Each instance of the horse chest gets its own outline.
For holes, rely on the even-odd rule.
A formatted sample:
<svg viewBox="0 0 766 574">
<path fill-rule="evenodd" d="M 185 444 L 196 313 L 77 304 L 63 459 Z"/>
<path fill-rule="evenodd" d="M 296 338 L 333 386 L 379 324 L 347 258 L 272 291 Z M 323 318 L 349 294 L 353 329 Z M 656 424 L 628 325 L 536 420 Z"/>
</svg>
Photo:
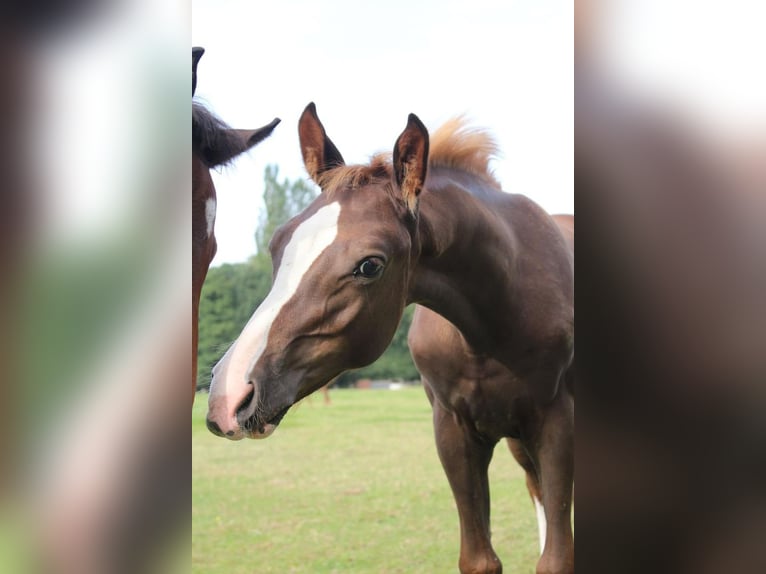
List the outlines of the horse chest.
<svg viewBox="0 0 766 574">
<path fill-rule="evenodd" d="M 532 401 L 529 392 L 529 386 L 501 364 L 493 359 L 464 356 L 459 368 L 429 384 L 436 397 L 445 408 L 480 435 L 496 441 L 507 436 L 518 437 L 521 413 Z"/>
</svg>

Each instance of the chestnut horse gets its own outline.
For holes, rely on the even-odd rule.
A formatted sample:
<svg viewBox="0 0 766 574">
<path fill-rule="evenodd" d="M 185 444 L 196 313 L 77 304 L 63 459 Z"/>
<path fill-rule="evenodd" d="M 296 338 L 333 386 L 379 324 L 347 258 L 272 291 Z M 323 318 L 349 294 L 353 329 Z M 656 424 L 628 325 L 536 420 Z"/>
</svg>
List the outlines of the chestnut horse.
<svg viewBox="0 0 766 574">
<path fill-rule="evenodd" d="M 449 398 L 460 418 L 440 410 L 453 420 L 455 457 L 446 457 L 448 472 L 463 518 L 476 520 L 469 528 L 479 532 L 488 516 L 487 492 L 479 472 L 492 450 L 481 446 L 508 435 L 527 447 L 540 479 L 547 537 L 537 572 L 573 572 L 573 548 L 570 517 L 573 473 L 573 401 L 566 382 L 574 361 L 573 260 L 565 239 L 553 219 L 527 197 L 504 193 L 487 168 L 496 145 L 485 132 L 468 128 L 459 119 L 448 123 L 431 137 L 422 122 L 412 113 L 389 155 L 374 156 L 368 165 L 348 166 L 326 133 L 312 102 L 298 121 L 304 167 L 323 191 L 309 207 L 276 231 L 270 245 L 274 268 L 273 288 L 212 372 L 207 425 L 213 433 L 233 439 L 269 437 L 293 404 L 346 370 L 370 364 L 387 349 L 407 304 L 419 302 L 455 325 L 475 355 L 503 368 L 508 382 L 497 405 L 479 389 Z M 464 539 L 459 565 L 462 572 L 501 572 L 501 565 L 486 541 L 479 548 Z"/>
<path fill-rule="evenodd" d="M 224 165 L 269 136 L 280 120 L 276 118 L 266 126 L 253 130 L 236 130 L 230 128 L 199 103 L 193 101 L 192 106 L 192 305 L 192 399 L 196 390 L 199 303 L 201 291 L 209 266 L 215 254 L 217 248 L 214 232 L 214 226 L 216 207 L 216 193 L 210 172 L 211 168 Z M 197 80 L 197 65 L 204 52 L 204 48 L 194 47 L 192 51 L 192 88 L 194 97 Z"/>
<path fill-rule="evenodd" d="M 561 500 L 560 486 L 550 483 L 545 491 L 539 470 L 545 442 L 538 442 L 534 426 L 520 432 L 512 428 L 513 423 L 508 417 L 530 416 L 514 414 L 519 409 L 514 404 L 525 401 L 533 402 L 524 381 L 498 361 L 475 351 L 454 325 L 428 308 L 417 305 L 408 336 L 409 346 L 433 410 L 433 420 L 438 452 L 458 507 L 461 531 L 461 570 L 465 572 L 498 572 L 501 565 L 490 543 L 490 505 L 488 468 L 496 443 L 502 438 L 506 438 L 510 451 L 526 473 L 527 486 L 537 513 L 541 554 L 545 555 L 545 562 L 539 565 L 538 572 L 573 571 L 569 492 L 565 504 Z M 555 214 L 554 219 L 559 226 L 574 258 L 574 216 Z M 554 460 L 548 463 L 553 469 L 553 481 L 564 472 L 558 465 L 567 463 Z M 553 430 L 570 433 L 572 429 L 563 425 Z M 562 506 L 544 505 L 543 501 L 559 502 Z M 540 414 L 535 414 L 536 425 L 541 424 Z M 552 523 L 551 536 L 547 537 L 547 526 Z M 546 542 L 553 547 L 545 554 Z M 552 514 L 552 522 L 545 517 Z"/>
</svg>

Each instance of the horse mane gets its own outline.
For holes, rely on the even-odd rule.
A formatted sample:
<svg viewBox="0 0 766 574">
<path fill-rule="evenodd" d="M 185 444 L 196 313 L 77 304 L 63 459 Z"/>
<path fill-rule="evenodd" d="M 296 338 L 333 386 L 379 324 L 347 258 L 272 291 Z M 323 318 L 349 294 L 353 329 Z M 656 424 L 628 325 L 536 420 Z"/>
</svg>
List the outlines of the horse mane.
<svg viewBox="0 0 766 574">
<path fill-rule="evenodd" d="M 490 160 L 498 154 L 498 147 L 494 139 L 487 130 L 468 126 L 464 116 L 459 116 L 449 120 L 434 132 L 430 138 L 429 169 L 440 167 L 463 171 L 474 175 L 497 189 L 502 189 L 489 166 Z M 326 193 L 331 194 L 341 186 L 360 187 L 378 181 L 390 180 L 393 174 L 392 155 L 389 151 L 372 156 L 368 165 L 348 165 L 331 169 L 321 174 L 316 182 Z"/>
<path fill-rule="evenodd" d="M 464 171 L 472 174 L 500 189 L 500 185 L 489 166 L 490 161 L 499 154 L 499 149 L 495 140 L 486 129 L 468 126 L 465 116 L 458 116 L 449 120 L 436 130 L 430 139 L 429 167 L 444 167 Z"/>
<path fill-rule="evenodd" d="M 194 154 L 198 155 L 205 165 L 210 168 L 227 164 L 247 147 L 239 134 L 199 102 L 192 101 L 192 150 Z"/>
</svg>

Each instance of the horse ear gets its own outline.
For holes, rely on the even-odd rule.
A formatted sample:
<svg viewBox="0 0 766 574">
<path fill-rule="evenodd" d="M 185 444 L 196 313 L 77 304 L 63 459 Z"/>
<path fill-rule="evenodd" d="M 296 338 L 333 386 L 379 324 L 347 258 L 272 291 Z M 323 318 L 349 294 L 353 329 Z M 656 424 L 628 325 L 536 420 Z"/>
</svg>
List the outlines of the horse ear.
<svg viewBox="0 0 766 574">
<path fill-rule="evenodd" d="M 260 128 L 250 130 L 238 129 L 225 129 L 219 131 L 216 141 L 206 146 L 203 152 L 204 161 L 210 168 L 227 163 L 268 137 L 280 122 L 280 118 L 276 118 L 268 124 Z"/>
<path fill-rule="evenodd" d="M 409 114 L 407 126 L 397 140 L 393 152 L 393 164 L 396 183 L 399 187 L 410 211 L 414 215 L 417 211 L 418 198 L 426 178 L 429 152 L 429 137 L 427 129 L 415 114 Z"/>
<path fill-rule="evenodd" d="M 312 180 L 316 182 L 322 173 L 332 168 L 345 165 L 342 155 L 333 143 L 327 136 L 324 128 L 317 115 L 315 105 L 312 101 L 306 107 L 299 120 L 299 136 L 301 151 L 306 169 Z"/>
<path fill-rule="evenodd" d="M 244 151 L 251 148 L 271 135 L 276 126 L 281 122 L 280 118 L 275 118 L 270 123 L 262 127 L 252 130 L 243 130 L 239 129 L 235 130 L 241 138 L 245 146 L 243 150 Z"/>
<path fill-rule="evenodd" d="M 197 76 L 197 67 L 198 63 L 205 51 L 203 47 L 193 47 L 192 50 L 192 96 L 194 96 L 196 90 Z"/>
</svg>

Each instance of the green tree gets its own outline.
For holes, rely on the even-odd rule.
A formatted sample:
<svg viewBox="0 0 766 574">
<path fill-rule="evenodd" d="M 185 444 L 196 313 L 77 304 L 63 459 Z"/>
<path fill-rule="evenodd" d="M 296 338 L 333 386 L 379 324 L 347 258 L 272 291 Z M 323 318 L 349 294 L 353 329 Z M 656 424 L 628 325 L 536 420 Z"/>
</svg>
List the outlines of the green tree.
<svg viewBox="0 0 766 574">
<path fill-rule="evenodd" d="M 209 271 L 202 292 L 200 303 L 199 341 L 198 350 L 198 386 L 205 387 L 209 384 L 211 368 L 220 358 L 228 347 L 237 337 L 248 320 L 253 311 L 267 295 L 271 285 L 271 267 L 268 259 L 251 258 L 249 262 L 212 267 Z"/>
</svg>

